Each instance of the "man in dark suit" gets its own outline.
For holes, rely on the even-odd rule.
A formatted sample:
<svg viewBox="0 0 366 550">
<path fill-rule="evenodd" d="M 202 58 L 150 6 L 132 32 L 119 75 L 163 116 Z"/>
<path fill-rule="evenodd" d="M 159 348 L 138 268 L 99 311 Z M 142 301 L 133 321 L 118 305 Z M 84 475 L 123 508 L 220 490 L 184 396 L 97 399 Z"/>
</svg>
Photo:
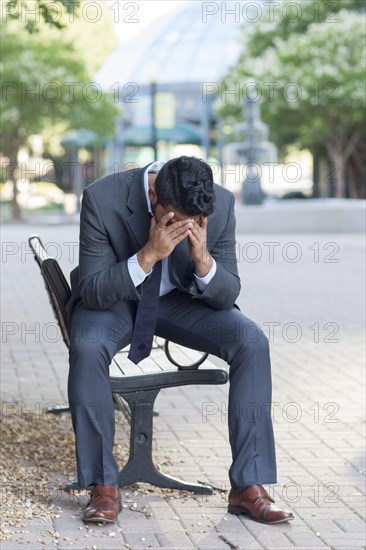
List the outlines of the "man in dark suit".
<svg viewBox="0 0 366 550">
<path fill-rule="evenodd" d="M 87 187 L 84 191 L 80 227 L 80 251 L 79 266 L 71 274 L 72 294 L 69 306 L 71 334 L 70 354 L 69 399 L 75 436 L 79 486 L 92 489 L 92 495 L 84 514 L 83 521 L 114 522 L 121 508 L 121 499 L 117 483 L 118 468 L 112 453 L 114 438 L 114 410 L 109 379 L 109 365 L 116 352 L 134 341 L 138 310 L 159 267 L 155 335 L 221 357 L 230 365 L 229 418 L 229 435 L 232 452 L 232 463 L 229 473 L 231 487 L 228 511 L 234 514 L 246 514 L 259 522 L 276 523 L 293 519 L 290 512 L 277 509 L 262 484 L 276 482 L 276 466 L 273 432 L 270 415 L 271 379 L 268 340 L 235 304 L 240 288 L 235 249 L 234 197 L 229 191 L 213 183 L 212 172 L 207 164 L 195 157 L 180 157 L 170 161 L 107 176 Z"/>
</svg>

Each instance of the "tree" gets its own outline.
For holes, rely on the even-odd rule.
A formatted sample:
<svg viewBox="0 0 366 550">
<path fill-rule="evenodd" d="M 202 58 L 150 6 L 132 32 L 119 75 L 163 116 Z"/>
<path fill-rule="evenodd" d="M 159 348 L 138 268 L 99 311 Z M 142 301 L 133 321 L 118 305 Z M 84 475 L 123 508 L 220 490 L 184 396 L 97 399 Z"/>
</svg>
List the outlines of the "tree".
<svg viewBox="0 0 366 550">
<path fill-rule="evenodd" d="M 17 201 L 16 173 L 18 169 L 18 157 L 19 149 L 26 144 L 29 135 L 39 133 L 45 128 L 54 128 L 59 135 L 70 129 L 88 128 L 94 131 L 102 138 L 112 137 L 114 130 L 114 121 L 117 110 L 110 95 L 103 93 L 93 85 L 85 68 L 84 63 L 72 43 L 63 42 L 61 48 L 60 41 L 55 40 L 53 34 L 41 33 L 30 34 L 20 28 L 19 23 L 11 22 L 1 27 L 3 60 L 1 64 L 1 94 L 2 110 L 0 119 L 2 140 L 1 151 L 9 159 L 8 176 L 14 186 L 13 216 L 19 219 L 20 213 Z"/>
<path fill-rule="evenodd" d="M 103 0 L 95 0 L 88 2 L 81 0 L 7 0 L 1 3 L 2 13 L 2 20 L 5 24 L 15 20 L 22 23 L 24 29 L 31 33 L 38 33 L 52 37 L 59 42 L 60 38 L 74 44 L 76 50 L 81 53 L 86 67 L 90 75 L 94 75 L 106 57 L 118 44 L 118 40 L 113 28 L 112 16 L 113 12 L 107 2 Z M 100 39 L 96 39 L 96 29 L 97 28 Z M 63 30 L 60 36 L 59 30 Z"/>
<path fill-rule="evenodd" d="M 346 172 L 352 177 L 347 165 L 352 160 L 353 165 L 361 162 L 359 154 L 355 156 L 366 136 L 364 121 L 365 95 L 365 14 L 355 9 L 358 4 L 349 0 L 341 4 L 351 8 L 338 11 L 332 24 L 324 10 L 319 12 L 323 19 L 318 22 L 306 16 L 295 22 L 298 34 L 289 28 L 289 17 L 283 17 L 285 2 L 281 7 L 281 15 L 273 25 L 266 23 L 257 25 L 237 68 L 226 77 L 225 82 L 229 89 L 237 81 L 244 84 L 252 80 L 263 101 L 263 118 L 270 124 L 272 139 L 280 146 L 296 143 L 300 148 L 325 151 L 336 170 L 336 193 L 338 197 L 345 196 L 345 184 Z M 232 102 L 221 109 L 224 115 L 238 117 L 240 107 Z M 357 167 L 353 166 L 354 177 L 361 172 Z M 353 190 L 358 197 L 361 192 Z M 320 1 L 319 6 L 328 5 Z"/>
<path fill-rule="evenodd" d="M 24 27 L 29 33 L 38 32 L 42 21 L 52 27 L 59 29 L 65 28 L 64 18 L 67 13 L 72 18 L 79 7 L 80 0 L 54 0 L 50 2 L 47 0 L 8 0 L 2 4 L 3 20 L 16 20 L 24 22 Z"/>
<path fill-rule="evenodd" d="M 338 20 L 337 13 L 342 9 L 359 13 L 365 10 L 365 4 L 364 0 L 343 0 L 335 2 L 330 2 L 327 0 L 315 0 L 307 3 L 295 2 L 286 0 L 282 2 L 274 1 L 272 9 L 268 4 L 267 17 L 262 17 L 259 24 L 255 24 L 252 30 L 247 46 L 247 52 L 252 57 L 258 57 L 268 48 L 274 46 L 277 38 L 281 38 L 286 41 L 291 35 L 297 35 L 305 33 L 309 26 L 314 23 L 326 23 L 330 25 L 337 24 Z"/>
</svg>

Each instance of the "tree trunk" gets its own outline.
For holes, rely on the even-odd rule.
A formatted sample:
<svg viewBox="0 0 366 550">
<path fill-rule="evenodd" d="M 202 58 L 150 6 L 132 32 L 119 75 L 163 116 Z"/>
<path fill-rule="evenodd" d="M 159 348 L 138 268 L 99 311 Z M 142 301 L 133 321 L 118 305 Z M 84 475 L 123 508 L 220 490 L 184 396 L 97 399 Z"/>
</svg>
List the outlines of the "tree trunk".
<svg viewBox="0 0 366 550">
<path fill-rule="evenodd" d="M 335 166 L 335 182 L 336 192 L 335 194 L 337 198 L 344 198 L 346 194 L 346 173 L 347 163 L 351 155 L 353 154 L 357 147 L 363 132 L 363 128 L 355 128 L 353 132 L 348 136 L 339 136 L 335 133 L 334 137 L 324 141 L 324 144 L 330 160 Z"/>
<path fill-rule="evenodd" d="M 8 171 L 8 179 L 12 182 L 13 186 L 13 196 L 11 204 L 12 216 L 14 220 L 21 220 L 21 210 L 17 198 L 18 195 L 17 180 L 16 174 L 18 169 L 18 160 L 17 162 L 18 150 L 16 152 L 8 156 L 9 160 Z"/>
<path fill-rule="evenodd" d="M 351 197 L 353 198 L 362 199 L 366 198 L 366 139 L 362 139 L 358 142 L 357 146 L 351 155 L 347 162 L 346 171 L 350 187 Z"/>
<path fill-rule="evenodd" d="M 360 189 L 356 171 L 355 171 L 353 166 L 349 163 L 348 162 L 347 165 L 346 169 L 347 177 L 349 185 L 350 198 L 357 199 L 361 198 L 361 189 Z"/>
<path fill-rule="evenodd" d="M 338 198 L 345 198 L 345 165 L 342 154 L 334 147 L 326 145 L 326 147 L 329 159 L 335 168 L 334 172 L 335 190 L 335 196 Z"/>
<path fill-rule="evenodd" d="M 12 218 L 15 220 L 21 220 L 21 210 L 17 199 L 18 193 L 17 182 L 18 158 L 19 150 L 23 143 L 23 140 L 18 136 L 16 130 L 12 133 L 6 134 L 2 132 L 1 139 L 2 137 L 2 154 L 9 159 L 9 163 L 6 168 L 7 174 L 7 180 L 12 182 L 13 188 L 13 196 L 11 204 Z"/>
</svg>

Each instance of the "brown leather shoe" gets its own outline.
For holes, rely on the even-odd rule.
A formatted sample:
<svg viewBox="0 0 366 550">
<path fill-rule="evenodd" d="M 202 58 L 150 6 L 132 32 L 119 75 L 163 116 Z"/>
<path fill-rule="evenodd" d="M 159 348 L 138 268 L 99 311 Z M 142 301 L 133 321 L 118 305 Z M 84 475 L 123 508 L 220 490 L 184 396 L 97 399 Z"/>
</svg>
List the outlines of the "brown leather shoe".
<svg viewBox="0 0 366 550">
<path fill-rule="evenodd" d="M 281 509 L 271 504 L 275 502 L 269 495 L 262 485 L 253 485 L 242 490 L 231 489 L 229 496 L 228 512 L 236 515 L 245 514 L 255 521 L 268 524 L 280 523 L 294 519 L 293 515 L 290 511 Z"/>
<path fill-rule="evenodd" d="M 91 496 L 84 513 L 83 520 L 85 522 L 107 523 L 111 523 L 115 522 L 122 507 L 122 503 L 121 494 L 118 488 L 113 485 L 96 485 L 93 490 Z"/>
</svg>

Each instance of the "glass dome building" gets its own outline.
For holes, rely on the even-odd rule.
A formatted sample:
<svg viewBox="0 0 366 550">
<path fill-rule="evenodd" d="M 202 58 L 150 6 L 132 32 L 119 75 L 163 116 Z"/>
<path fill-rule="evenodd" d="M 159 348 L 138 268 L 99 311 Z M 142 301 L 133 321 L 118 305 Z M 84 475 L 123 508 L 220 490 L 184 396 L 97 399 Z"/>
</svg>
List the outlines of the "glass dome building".
<svg viewBox="0 0 366 550">
<path fill-rule="evenodd" d="M 263 3 L 242 1 L 213 2 L 191 1 L 185 2 L 155 21 L 127 42 L 123 43 L 108 57 L 95 76 L 95 81 L 104 90 L 111 90 L 122 106 L 122 115 L 117 125 L 116 143 L 108 148 L 110 160 L 125 158 L 122 153 L 132 146 L 153 146 L 158 142 L 185 143 L 201 145 L 208 158 L 211 141 L 214 137 L 215 119 L 213 104 L 216 92 L 218 100 L 224 100 L 220 91 L 221 79 L 238 58 L 243 46 L 243 28 L 255 21 Z"/>
<path fill-rule="evenodd" d="M 107 59 L 96 75 L 96 81 L 106 89 L 117 81 L 123 84 L 134 81 L 141 85 L 149 84 L 153 75 L 158 84 L 197 83 L 208 81 L 217 81 L 229 66 L 236 61 L 240 50 L 240 30 L 243 19 L 239 6 L 243 7 L 250 2 L 226 2 L 226 12 L 219 9 L 220 3 L 193 1 L 188 1 L 154 21 L 145 29 L 126 43 L 122 43 Z M 216 13 L 207 13 L 210 4 L 215 4 L 218 10 Z M 236 13 L 229 14 L 229 8 Z"/>
</svg>

